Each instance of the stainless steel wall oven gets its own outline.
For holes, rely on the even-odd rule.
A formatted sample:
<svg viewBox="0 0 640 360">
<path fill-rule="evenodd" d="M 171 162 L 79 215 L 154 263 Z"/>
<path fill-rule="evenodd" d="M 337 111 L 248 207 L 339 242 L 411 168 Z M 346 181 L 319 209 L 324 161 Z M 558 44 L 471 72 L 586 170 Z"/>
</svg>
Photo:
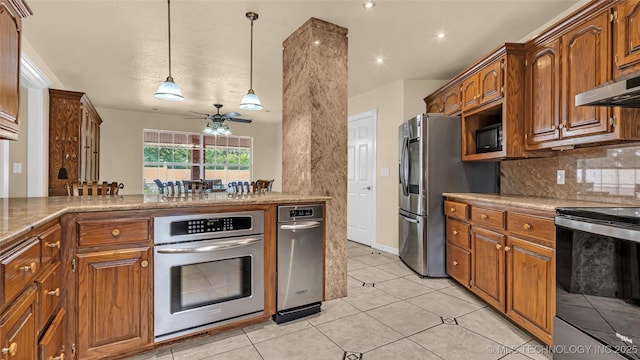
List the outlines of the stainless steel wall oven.
<svg viewBox="0 0 640 360">
<path fill-rule="evenodd" d="M 264 211 L 247 212 L 204 214 L 180 216 L 156 217 L 154 223 L 154 335 L 157 341 L 165 340 L 243 318 L 259 315 L 264 309 Z"/>
</svg>

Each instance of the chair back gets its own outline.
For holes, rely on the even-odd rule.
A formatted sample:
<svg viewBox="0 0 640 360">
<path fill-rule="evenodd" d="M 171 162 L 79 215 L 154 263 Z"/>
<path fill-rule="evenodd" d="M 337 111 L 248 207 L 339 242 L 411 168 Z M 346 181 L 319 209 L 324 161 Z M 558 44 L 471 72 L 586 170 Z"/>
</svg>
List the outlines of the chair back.
<svg viewBox="0 0 640 360">
<path fill-rule="evenodd" d="M 270 180 L 259 179 L 255 181 L 254 192 L 259 192 L 257 193 L 265 192 L 269 192 L 272 190 L 272 186 L 274 182 L 274 179 Z"/>
<path fill-rule="evenodd" d="M 96 181 L 83 181 L 81 182 L 74 182 L 70 184 L 64 185 L 67 189 L 68 196 L 114 196 L 118 195 L 120 189 L 124 188 L 124 183 L 112 182 L 111 183 L 104 181 L 100 183 Z"/>
</svg>

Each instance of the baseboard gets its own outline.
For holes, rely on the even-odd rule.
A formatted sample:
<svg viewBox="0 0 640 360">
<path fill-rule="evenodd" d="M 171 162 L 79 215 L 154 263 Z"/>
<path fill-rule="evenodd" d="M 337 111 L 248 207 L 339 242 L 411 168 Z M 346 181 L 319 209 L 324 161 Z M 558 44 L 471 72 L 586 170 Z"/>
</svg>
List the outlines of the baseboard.
<svg viewBox="0 0 640 360">
<path fill-rule="evenodd" d="M 371 248 L 372 247 L 374 249 L 379 250 L 395 255 L 399 255 L 399 252 L 397 248 L 394 248 L 389 246 L 378 244 L 372 244 Z"/>
</svg>

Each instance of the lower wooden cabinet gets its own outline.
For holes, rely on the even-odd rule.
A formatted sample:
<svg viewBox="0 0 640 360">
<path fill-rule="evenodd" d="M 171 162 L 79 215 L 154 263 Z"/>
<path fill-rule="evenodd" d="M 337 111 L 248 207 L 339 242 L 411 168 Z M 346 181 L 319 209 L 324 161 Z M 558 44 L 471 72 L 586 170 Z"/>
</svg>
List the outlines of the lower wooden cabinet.
<svg viewBox="0 0 640 360">
<path fill-rule="evenodd" d="M 36 285 L 32 283 L 9 307 L 0 318 L 0 346 L 2 354 L 8 354 L 4 359 L 19 360 L 32 360 L 37 359 L 37 294 Z"/>
<path fill-rule="evenodd" d="M 505 247 L 506 259 L 507 288 L 506 307 L 506 314 L 521 323 L 528 323 L 527 329 L 539 337 L 545 337 L 552 332 L 553 319 L 555 312 L 555 253 L 553 249 L 526 241 L 515 237 L 509 236 Z"/>
<path fill-rule="evenodd" d="M 153 335 L 149 325 L 152 310 L 150 304 L 151 279 L 150 262 L 150 247 L 77 254 L 77 325 L 76 334 L 78 359 L 94 359 L 120 353 L 132 352 L 141 347 L 151 343 Z"/>
<path fill-rule="evenodd" d="M 40 360 L 63 360 L 70 357 L 67 355 L 65 347 L 65 317 L 66 313 L 64 308 L 60 309 L 45 333 L 39 341 L 39 350 Z"/>
<path fill-rule="evenodd" d="M 555 313 L 555 226 L 551 214 L 529 214 L 523 209 L 506 209 L 483 203 L 474 203 L 468 204 L 447 199 L 445 209 L 447 216 L 446 232 L 447 240 L 447 271 L 450 276 L 489 304 L 548 345 L 552 345 L 553 324 Z M 472 215 L 467 221 L 449 210 L 455 207 L 467 207 Z"/>
</svg>

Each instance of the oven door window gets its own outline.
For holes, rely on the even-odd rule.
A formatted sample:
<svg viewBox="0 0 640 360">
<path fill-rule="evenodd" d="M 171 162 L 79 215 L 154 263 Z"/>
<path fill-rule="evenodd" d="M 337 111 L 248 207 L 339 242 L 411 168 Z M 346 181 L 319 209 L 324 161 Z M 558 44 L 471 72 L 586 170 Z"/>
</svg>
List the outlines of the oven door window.
<svg viewBox="0 0 640 360">
<path fill-rule="evenodd" d="M 172 267 L 171 272 L 171 313 L 174 313 L 251 296 L 252 265 L 251 256 L 240 257 Z"/>
</svg>

